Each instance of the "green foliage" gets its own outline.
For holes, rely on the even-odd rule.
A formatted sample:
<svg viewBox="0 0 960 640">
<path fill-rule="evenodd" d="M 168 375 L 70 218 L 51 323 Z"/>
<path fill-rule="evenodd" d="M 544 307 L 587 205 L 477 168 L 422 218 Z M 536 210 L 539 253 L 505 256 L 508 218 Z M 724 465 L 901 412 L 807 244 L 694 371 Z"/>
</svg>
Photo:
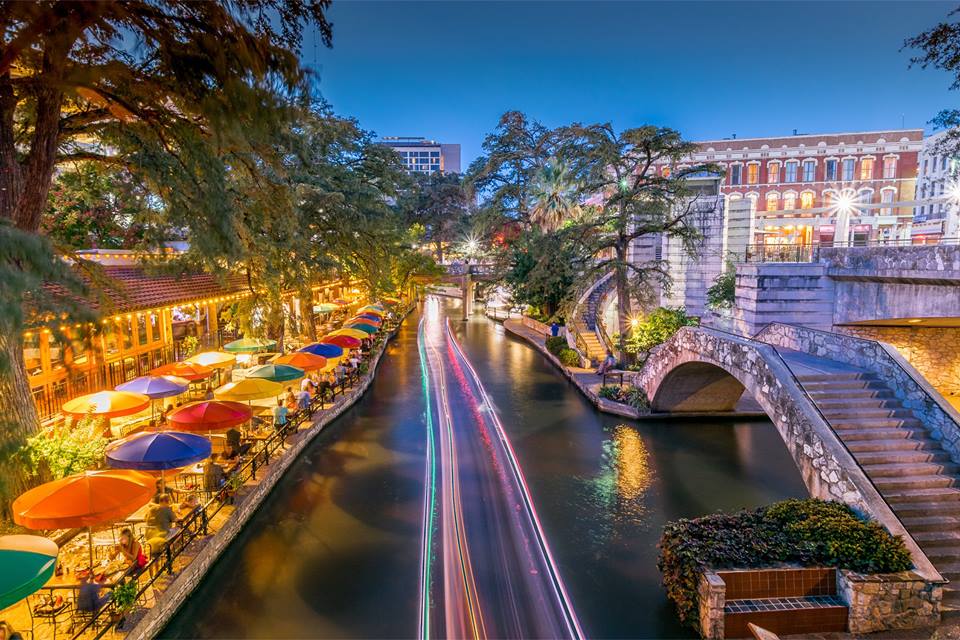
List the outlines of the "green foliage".
<svg viewBox="0 0 960 640">
<path fill-rule="evenodd" d="M 437 261 L 443 261 L 444 245 L 453 241 L 465 227 L 469 210 L 468 199 L 462 176 L 452 173 L 416 174 L 416 188 L 409 190 L 400 203 L 408 225 L 420 225 L 423 230 L 423 241 L 433 246 Z"/>
<path fill-rule="evenodd" d="M 576 367 L 580 365 L 580 358 L 578 354 L 575 350 L 568 348 L 563 348 L 556 355 L 561 364 L 567 367 Z"/>
<path fill-rule="evenodd" d="M 734 305 L 735 299 L 736 274 L 734 268 L 727 268 L 718 275 L 706 292 L 707 306 L 713 309 L 729 309 Z"/>
<path fill-rule="evenodd" d="M 675 603 L 680 620 L 695 627 L 698 618 L 697 601 L 697 580 L 704 570 L 769 567 L 786 563 L 804 566 L 830 566 L 868 573 L 890 573 L 908 570 L 912 565 L 909 552 L 900 538 L 892 536 L 879 524 L 862 518 L 844 504 L 813 499 L 785 501 L 755 510 L 729 514 L 718 513 L 694 519 L 682 519 L 666 524 L 659 543 L 660 553 L 658 564 L 668 596 Z"/>
<path fill-rule="evenodd" d="M 55 479 L 63 478 L 71 474 L 98 467 L 104 459 L 104 451 L 108 442 L 103 436 L 104 424 L 101 419 L 86 415 L 80 422 L 71 428 L 69 425 L 48 427 L 27 440 L 24 452 L 34 475 L 42 477 L 48 473 Z"/>
<path fill-rule="evenodd" d="M 138 191 L 130 174 L 122 170 L 90 162 L 79 162 L 74 165 L 72 170 L 66 170 L 57 175 L 49 194 L 49 205 L 41 221 L 41 231 L 63 248 L 82 249 L 94 247 L 110 249 L 133 248 L 144 240 L 144 227 L 138 222 L 144 210 L 143 193 Z"/>
<path fill-rule="evenodd" d="M 137 580 L 127 580 L 116 585 L 111 592 L 111 600 L 116 611 L 121 615 L 133 609 L 136 603 L 137 595 Z"/>
<path fill-rule="evenodd" d="M 650 404 L 645 391 L 641 387 L 607 385 L 600 388 L 598 392 L 599 397 L 616 402 L 628 405 L 638 410 L 646 410 L 650 408 Z"/>
<path fill-rule="evenodd" d="M 585 260 L 577 251 L 576 246 L 564 236 L 557 234 L 544 234 L 538 230 L 531 230 L 524 233 L 510 244 L 506 257 L 507 265 L 504 280 L 512 298 L 518 305 L 528 305 L 538 310 L 546 322 L 564 305 L 571 300 L 580 269 Z"/>
<path fill-rule="evenodd" d="M 198 337 L 190 335 L 183 338 L 181 345 L 181 355 L 182 359 L 188 358 L 197 352 L 200 346 L 200 341 Z"/>
<path fill-rule="evenodd" d="M 682 307 L 677 308 L 659 307 L 652 312 L 645 318 L 632 327 L 624 344 L 625 349 L 628 353 L 635 354 L 646 352 L 669 339 L 683 326 L 699 326 L 699 318 L 688 316 Z"/>
<path fill-rule="evenodd" d="M 548 336 L 545 341 L 545 346 L 550 353 L 556 355 L 563 349 L 567 348 L 567 339 L 561 336 Z"/>
</svg>

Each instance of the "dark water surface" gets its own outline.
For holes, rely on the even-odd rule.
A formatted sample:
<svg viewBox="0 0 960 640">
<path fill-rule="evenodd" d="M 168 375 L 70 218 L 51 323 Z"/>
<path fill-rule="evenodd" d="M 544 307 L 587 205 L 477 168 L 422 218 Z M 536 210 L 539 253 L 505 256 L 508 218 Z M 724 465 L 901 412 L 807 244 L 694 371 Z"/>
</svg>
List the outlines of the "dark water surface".
<svg viewBox="0 0 960 640">
<path fill-rule="evenodd" d="M 694 637 L 692 631 L 679 626 L 662 590 L 656 566 L 656 542 L 666 520 L 763 504 L 786 497 L 807 495 L 799 475 L 771 422 L 714 423 L 680 421 L 625 423 L 623 419 L 598 413 L 542 356 L 489 320 L 478 317 L 466 323 L 454 323 L 457 336 L 494 402 L 515 449 L 557 563 L 584 630 L 591 637 L 667 638 Z M 309 447 L 164 632 L 164 638 L 407 638 L 416 635 L 425 445 L 423 388 L 416 343 L 418 318 L 413 314 L 393 341 L 369 392 Z"/>
</svg>

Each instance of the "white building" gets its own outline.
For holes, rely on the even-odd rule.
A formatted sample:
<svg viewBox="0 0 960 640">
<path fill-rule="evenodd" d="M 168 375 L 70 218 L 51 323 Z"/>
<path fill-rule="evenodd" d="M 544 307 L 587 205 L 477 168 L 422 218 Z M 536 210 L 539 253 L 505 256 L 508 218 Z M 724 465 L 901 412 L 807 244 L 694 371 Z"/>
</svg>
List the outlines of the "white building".
<svg viewBox="0 0 960 640">
<path fill-rule="evenodd" d="M 920 244 L 937 242 L 943 239 L 957 239 L 960 235 L 960 225 L 958 225 L 958 208 L 960 208 L 960 184 L 957 177 L 960 161 L 944 147 L 947 141 L 948 131 L 943 131 L 924 139 L 918 162 L 917 196 L 912 233 L 913 242 Z"/>
<path fill-rule="evenodd" d="M 400 156 L 406 168 L 408 173 L 460 173 L 460 144 L 444 144 L 421 137 L 407 137 L 393 136 L 384 138 L 378 142 L 395 150 Z"/>
</svg>

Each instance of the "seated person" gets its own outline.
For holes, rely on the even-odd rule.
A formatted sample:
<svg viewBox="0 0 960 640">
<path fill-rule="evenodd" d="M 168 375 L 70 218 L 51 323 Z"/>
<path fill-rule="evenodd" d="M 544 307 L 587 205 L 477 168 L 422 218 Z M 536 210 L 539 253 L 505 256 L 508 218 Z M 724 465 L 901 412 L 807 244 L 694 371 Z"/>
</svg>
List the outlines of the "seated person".
<svg viewBox="0 0 960 640">
<path fill-rule="evenodd" d="M 98 611 L 109 601 L 111 597 L 109 592 L 101 594 L 103 587 L 99 584 L 92 580 L 88 574 L 81 574 L 79 577 L 80 584 L 76 602 L 76 607 L 78 611 L 93 613 Z"/>
<path fill-rule="evenodd" d="M 155 483 L 155 493 L 151 501 L 155 504 L 159 504 L 160 498 L 165 495 L 173 499 L 173 491 L 165 483 L 162 479 L 157 479 Z"/>
<path fill-rule="evenodd" d="M 313 373 L 309 377 L 304 377 L 301 383 L 300 388 L 300 392 L 307 392 L 311 394 L 315 393 L 316 389 L 315 384 L 313 378 Z"/>
<path fill-rule="evenodd" d="M 273 420 L 274 428 L 279 430 L 286 426 L 289 409 L 284 405 L 283 400 L 278 398 L 277 401 L 277 406 L 273 411 Z"/>
<path fill-rule="evenodd" d="M 288 386 L 287 388 L 287 392 L 284 399 L 284 405 L 288 410 L 288 411 L 292 412 L 297 410 L 297 400 L 296 395 L 292 392 L 292 387 Z"/>
<path fill-rule="evenodd" d="M 225 482 L 225 474 L 222 466 L 217 463 L 219 456 L 215 452 L 205 462 L 203 468 L 203 479 L 205 491 L 211 492 L 215 492 L 222 488 Z"/>
<path fill-rule="evenodd" d="M 177 507 L 178 512 L 181 520 L 193 513 L 199 506 L 199 500 L 196 494 L 188 494 L 184 499 Z"/>
<path fill-rule="evenodd" d="M 6 621 L 0 621 L 0 640 L 23 640 L 22 635 L 18 632 Z"/>
<path fill-rule="evenodd" d="M 597 375 L 602 375 L 614 368 L 617 363 L 616 359 L 613 355 L 611 351 L 608 350 L 606 356 L 596 371 Z"/>
<path fill-rule="evenodd" d="M 131 528 L 124 528 L 121 532 L 119 541 L 114 558 L 118 554 L 123 556 L 126 568 L 136 568 L 141 569 L 147 565 L 147 558 L 140 544 L 134 536 Z"/>
<path fill-rule="evenodd" d="M 309 392 L 305 391 L 300 391 L 297 395 L 297 406 L 298 410 L 303 411 L 308 411 L 309 409 L 311 397 Z"/>
<path fill-rule="evenodd" d="M 174 532 L 177 519 L 170 505 L 171 503 L 169 495 L 164 494 L 160 498 L 159 502 L 152 506 L 147 515 L 145 523 L 148 529 L 148 538 L 154 538 L 159 536 L 168 537 Z"/>
<path fill-rule="evenodd" d="M 229 459 L 233 459 L 239 456 L 244 455 L 248 452 L 251 447 L 251 443 L 243 443 L 241 439 L 241 431 L 233 427 L 226 432 L 226 451 L 225 456 Z"/>
</svg>

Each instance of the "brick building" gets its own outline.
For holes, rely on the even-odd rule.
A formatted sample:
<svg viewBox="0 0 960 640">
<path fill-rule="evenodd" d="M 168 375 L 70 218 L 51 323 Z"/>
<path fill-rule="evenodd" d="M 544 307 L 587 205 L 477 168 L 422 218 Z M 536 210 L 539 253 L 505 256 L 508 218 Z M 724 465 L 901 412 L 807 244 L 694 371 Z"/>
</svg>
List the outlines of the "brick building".
<svg viewBox="0 0 960 640">
<path fill-rule="evenodd" d="M 751 235 L 754 244 L 766 246 L 797 245 L 839 245 L 889 241 L 909 241 L 913 214 L 919 153 L 923 142 L 923 129 L 894 130 L 827 134 L 803 134 L 780 137 L 717 140 L 698 143 L 699 149 L 691 159 L 697 162 L 715 162 L 727 170 L 721 190 L 728 203 L 742 199 L 750 202 L 753 213 Z"/>
</svg>

